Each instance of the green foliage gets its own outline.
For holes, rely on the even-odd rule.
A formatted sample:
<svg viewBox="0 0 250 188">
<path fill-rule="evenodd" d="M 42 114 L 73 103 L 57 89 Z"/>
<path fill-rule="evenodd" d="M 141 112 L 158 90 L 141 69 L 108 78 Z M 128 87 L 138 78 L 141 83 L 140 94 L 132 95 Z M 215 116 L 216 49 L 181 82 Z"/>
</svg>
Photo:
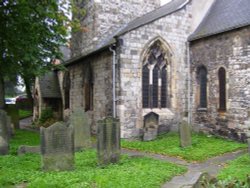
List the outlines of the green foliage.
<svg viewBox="0 0 250 188">
<path fill-rule="evenodd" d="M 54 65 L 51 64 L 51 60 L 62 57 L 59 47 L 62 45 L 66 44 L 71 27 L 79 26 L 79 20 L 75 19 L 72 20 L 68 15 L 71 10 L 77 10 L 75 4 L 75 0 L 68 1 L 64 0 L 36 1 L 38 0 L 2 0 L 0 3 L 0 26 L 1 24 L 0 34 L 0 88 L 4 87 L 3 78 L 15 77 L 19 74 L 25 81 L 25 86 L 29 82 L 34 80 L 35 76 L 43 73 L 46 71 L 51 69 Z M 3 103 L 4 89 L 1 89 L 0 98 L 0 107 Z M 84 14 L 83 11 L 78 13 Z"/>
<path fill-rule="evenodd" d="M 176 133 L 170 133 L 159 136 L 156 140 L 147 142 L 122 140 L 122 147 L 132 149 L 143 151 L 160 154 L 179 157 L 185 160 L 190 161 L 203 161 L 209 158 L 220 155 L 227 152 L 234 151 L 241 148 L 247 148 L 246 144 L 239 143 L 215 137 L 202 134 L 192 134 L 192 146 L 185 148 L 180 147 L 179 135 Z"/>
<path fill-rule="evenodd" d="M 246 180 L 240 181 L 242 180 L 235 179 L 231 177 L 226 178 L 228 179 L 222 180 L 214 180 L 210 181 L 204 180 L 202 181 L 202 185 L 203 187 L 212 188 L 249 188 L 250 186 L 250 176 L 249 176 L 244 179 Z"/>
<path fill-rule="evenodd" d="M 74 188 L 83 187 L 97 187 L 108 188 L 112 187 L 127 188 L 127 187 L 134 188 L 149 188 L 160 187 L 161 184 L 175 176 L 184 173 L 187 169 L 184 167 L 178 166 L 174 164 L 145 157 L 134 157 L 122 156 L 121 161 L 117 164 L 110 165 L 104 168 L 98 167 L 97 162 L 96 154 L 95 150 L 87 150 L 82 152 L 77 152 L 75 155 L 75 170 L 67 172 L 44 172 L 40 170 L 40 156 L 36 154 L 28 154 L 20 156 L 9 155 L 5 156 L 0 156 L 0 187 L 5 187 L 27 183 L 27 187 L 34 188 L 50 188 L 54 187 L 59 188 L 70 187 Z M 18 131 L 14 139 L 11 143 L 11 147 L 23 144 L 33 145 L 37 145 L 39 141 L 38 134 L 25 131 Z"/>
<path fill-rule="evenodd" d="M 51 108 L 47 108 L 42 110 L 40 120 L 39 118 L 39 123 L 44 123 L 48 120 L 52 118 L 53 118 L 53 110 Z"/>
<path fill-rule="evenodd" d="M 237 179 L 241 181 L 245 181 L 247 176 L 250 176 L 250 159 L 249 154 L 246 154 L 234 160 L 229 162 L 230 163 L 226 164 L 225 168 L 220 171 L 218 177 L 220 180 L 224 180 L 230 177 Z"/>
<path fill-rule="evenodd" d="M 32 116 L 32 111 L 28 110 L 19 110 L 19 119 L 22 119 Z"/>
</svg>

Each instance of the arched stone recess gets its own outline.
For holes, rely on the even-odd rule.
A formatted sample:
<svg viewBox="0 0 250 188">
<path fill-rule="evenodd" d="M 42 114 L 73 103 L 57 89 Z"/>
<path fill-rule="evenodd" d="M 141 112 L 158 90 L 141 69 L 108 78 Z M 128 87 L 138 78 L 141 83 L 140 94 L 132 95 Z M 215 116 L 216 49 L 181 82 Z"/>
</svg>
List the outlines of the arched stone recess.
<svg viewBox="0 0 250 188">
<path fill-rule="evenodd" d="M 175 102 L 173 99 L 173 88 L 175 80 L 174 71 L 174 57 L 173 48 L 162 38 L 158 36 L 151 40 L 145 45 L 144 49 L 141 54 L 140 60 L 141 66 L 141 101 L 140 106 L 142 110 L 141 113 L 141 117 L 144 117 L 147 113 L 153 112 L 159 115 L 159 119 L 158 132 L 164 132 L 172 129 L 171 125 L 175 125 L 177 121 L 175 111 L 174 113 L 173 107 Z M 143 127 L 143 123 L 141 123 L 140 127 Z"/>
</svg>

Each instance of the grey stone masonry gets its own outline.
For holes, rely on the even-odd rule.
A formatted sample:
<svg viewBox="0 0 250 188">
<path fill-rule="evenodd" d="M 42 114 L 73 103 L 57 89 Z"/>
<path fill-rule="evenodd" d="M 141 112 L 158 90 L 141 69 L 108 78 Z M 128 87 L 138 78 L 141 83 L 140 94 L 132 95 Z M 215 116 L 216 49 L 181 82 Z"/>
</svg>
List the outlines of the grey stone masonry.
<svg viewBox="0 0 250 188">
<path fill-rule="evenodd" d="M 76 64 L 66 67 L 69 71 L 70 75 L 70 109 L 71 113 L 79 109 L 85 109 L 86 103 L 85 82 L 86 72 L 90 66 L 92 70 L 93 88 L 93 108 L 86 112 L 87 116 L 88 116 L 91 123 L 91 128 L 93 132 L 96 132 L 97 121 L 112 114 L 112 58 L 112 54 L 109 50 L 101 53 L 97 56 L 92 56 L 83 60 Z"/>
<path fill-rule="evenodd" d="M 82 24 L 82 30 L 76 33 L 73 33 L 72 38 L 72 56 L 76 56 L 93 48 L 102 41 L 109 39 L 110 35 L 114 34 L 115 31 L 120 28 L 125 24 L 139 16 L 143 15 L 152 10 L 160 6 L 160 0 L 131 0 L 127 1 L 115 0 L 93 0 L 89 1 L 83 5 L 79 5 L 86 9 L 86 14 L 84 17 L 79 19 L 82 20 L 81 26 Z"/>
<path fill-rule="evenodd" d="M 40 127 L 41 146 L 41 153 L 42 155 L 41 159 L 42 163 L 42 169 L 45 171 L 58 171 L 73 170 L 74 168 L 74 133 L 73 126 L 71 125 L 67 127 L 65 123 L 62 122 L 58 122 L 47 128 Z"/>
<path fill-rule="evenodd" d="M 143 117 L 150 112 L 153 112 L 159 115 L 159 125 L 162 129 L 169 130 L 178 130 L 178 124 L 179 120 L 177 114 L 187 111 L 187 82 L 188 64 L 186 63 L 187 55 L 187 39 L 191 31 L 190 27 L 191 17 L 191 9 L 190 5 L 186 5 L 184 8 L 166 16 L 158 19 L 152 22 L 137 28 L 119 37 L 119 39 L 123 41 L 123 43 L 120 47 L 118 57 L 118 68 L 117 88 L 119 88 L 117 92 L 117 114 L 121 123 L 121 138 L 131 138 L 138 137 L 139 133 L 139 130 L 143 128 Z M 166 62 L 166 72 L 167 77 L 164 81 L 167 86 L 167 90 L 166 99 L 168 104 L 167 107 L 161 108 L 143 108 L 142 99 L 142 76 L 143 66 L 148 62 L 145 62 L 151 47 L 156 43 L 154 42 L 159 42 L 162 47 Z"/>
<path fill-rule="evenodd" d="M 1 110 L 0 111 L 0 155 L 4 155 L 8 154 L 9 149 L 9 145 L 10 131 L 9 132 L 10 128 L 10 125 L 8 125 L 9 123 L 8 119 L 7 114 L 5 111 Z"/>
<path fill-rule="evenodd" d="M 70 119 L 70 123 L 74 128 L 74 143 L 75 151 L 77 151 L 83 149 L 90 148 L 91 146 L 91 136 L 90 125 L 88 117 L 82 109 L 77 109 L 71 114 Z"/>
<path fill-rule="evenodd" d="M 187 122 L 183 120 L 179 125 L 180 142 L 181 147 L 186 147 L 191 146 L 192 143 L 191 138 L 191 133 L 190 126 Z"/>
<path fill-rule="evenodd" d="M 115 119 L 111 117 L 108 117 L 104 119 L 99 121 L 98 122 L 97 144 L 98 162 L 100 166 L 103 166 L 107 165 L 110 163 L 116 163 L 119 161 L 120 155 L 120 124 L 118 119 Z"/>
<path fill-rule="evenodd" d="M 241 141 L 246 141 L 246 133 L 248 129 L 248 112 L 250 108 L 250 47 L 250 26 L 245 27 L 209 37 L 192 42 L 190 47 L 191 53 L 192 90 L 192 109 L 193 125 L 203 131 Z M 203 109 L 199 109 L 200 86 L 196 71 L 203 65 L 207 70 L 207 108 Z M 225 96 L 224 96 L 226 108 L 220 109 L 219 69 L 225 69 Z"/>
</svg>

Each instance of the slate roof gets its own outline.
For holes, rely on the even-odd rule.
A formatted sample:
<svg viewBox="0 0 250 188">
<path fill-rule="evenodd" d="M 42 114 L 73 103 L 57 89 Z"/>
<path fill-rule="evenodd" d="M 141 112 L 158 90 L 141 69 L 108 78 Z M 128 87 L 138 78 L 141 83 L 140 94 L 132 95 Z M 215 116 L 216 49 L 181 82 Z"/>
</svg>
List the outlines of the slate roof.
<svg viewBox="0 0 250 188">
<path fill-rule="evenodd" d="M 130 31 L 147 24 L 152 22 L 158 19 L 170 14 L 179 10 L 184 7 L 188 2 L 189 4 L 189 0 L 174 0 L 170 2 L 140 17 L 128 23 L 126 27 L 120 31 L 117 35 L 119 36 L 125 33 Z"/>
<path fill-rule="evenodd" d="M 189 40 L 190 41 L 196 40 L 202 38 L 221 33 L 235 29 L 250 25 L 250 0 L 216 0 L 213 4 L 201 23 L 192 35 L 190 35 Z"/>
<path fill-rule="evenodd" d="M 83 58 L 101 51 L 108 48 L 108 47 L 116 42 L 115 37 L 117 37 L 135 29 L 152 22 L 160 18 L 177 11 L 184 7 L 185 5 L 189 3 L 190 0 L 174 0 L 146 14 L 141 17 L 135 19 L 119 28 L 118 30 L 102 41 L 93 49 L 92 50 L 73 58 L 68 60 L 65 64 L 66 66 L 76 62 L 77 61 Z"/>
<path fill-rule="evenodd" d="M 61 98 L 60 88 L 59 86 L 59 82 L 56 73 L 53 71 L 49 72 L 48 72 L 44 75 L 40 77 L 39 78 L 39 82 L 41 93 L 41 97 L 44 98 Z"/>
</svg>

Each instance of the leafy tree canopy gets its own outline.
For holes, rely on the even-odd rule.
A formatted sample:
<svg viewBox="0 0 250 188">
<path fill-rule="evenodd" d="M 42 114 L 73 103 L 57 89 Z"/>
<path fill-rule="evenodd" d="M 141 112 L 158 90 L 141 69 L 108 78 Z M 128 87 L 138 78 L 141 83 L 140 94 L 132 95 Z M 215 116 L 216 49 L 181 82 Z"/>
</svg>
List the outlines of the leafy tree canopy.
<svg viewBox="0 0 250 188">
<path fill-rule="evenodd" d="M 29 75 L 37 75 L 42 72 L 51 67 L 51 59 L 60 57 L 59 46 L 65 44 L 70 30 L 69 28 L 75 28 L 79 25 L 77 21 L 70 20 L 68 13 L 72 11 L 78 11 L 73 1 L 61 0 L 2 0 L 0 3 L 0 23 L 1 27 L 0 32 L 0 51 L 1 55 L 0 60 L 0 108 L 3 108 L 3 97 L 4 95 L 3 78 L 15 75 L 19 75 L 29 77 Z"/>
</svg>

